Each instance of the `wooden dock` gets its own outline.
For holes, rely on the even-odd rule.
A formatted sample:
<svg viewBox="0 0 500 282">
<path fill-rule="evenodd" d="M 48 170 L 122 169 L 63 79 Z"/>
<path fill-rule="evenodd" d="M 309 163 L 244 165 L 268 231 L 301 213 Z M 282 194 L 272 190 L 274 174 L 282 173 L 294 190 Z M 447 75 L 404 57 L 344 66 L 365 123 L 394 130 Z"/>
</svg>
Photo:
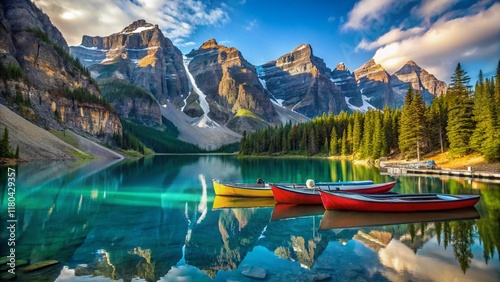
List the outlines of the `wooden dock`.
<svg viewBox="0 0 500 282">
<path fill-rule="evenodd" d="M 414 168 L 410 168 L 406 166 L 381 166 L 380 170 L 382 174 L 387 174 L 392 176 L 397 175 L 423 175 L 421 176 L 428 175 L 428 176 L 435 175 L 440 175 L 449 176 L 462 177 L 474 179 L 478 180 L 485 179 L 496 179 L 500 180 L 500 173 L 479 171 L 467 170 L 436 169 L 428 169 Z"/>
</svg>

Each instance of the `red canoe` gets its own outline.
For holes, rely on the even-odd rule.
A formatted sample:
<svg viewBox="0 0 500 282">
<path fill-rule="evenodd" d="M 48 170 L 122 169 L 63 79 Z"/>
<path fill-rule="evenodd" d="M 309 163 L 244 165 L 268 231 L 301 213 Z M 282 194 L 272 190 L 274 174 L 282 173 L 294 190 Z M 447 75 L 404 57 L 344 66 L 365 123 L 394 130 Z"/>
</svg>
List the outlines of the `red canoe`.
<svg viewBox="0 0 500 282">
<path fill-rule="evenodd" d="M 322 185 L 318 187 L 311 188 L 307 188 L 303 185 L 297 186 L 273 184 L 270 184 L 273 194 L 274 199 L 276 203 L 291 204 L 314 204 L 321 205 L 322 202 L 320 194 L 320 190 L 349 192 L 371 194 L 387 192 L 395 186 L 396 182 L 392 182 L 377 184 L 355 185 Z"/>
<path fill-rule="evenodd" d="M 471 207 L 475 205 L 480 199 L 480 195 L 462 195 L 440 194 L 388 194 L 372 195 L 349 193 L 338 192 L 320 191 L 322 201 L 325 208 L 329 210 L 375 211 L 378 212 L 399 212 L 422 211 L 430 211 L 456 209 Z"/>
</svg>

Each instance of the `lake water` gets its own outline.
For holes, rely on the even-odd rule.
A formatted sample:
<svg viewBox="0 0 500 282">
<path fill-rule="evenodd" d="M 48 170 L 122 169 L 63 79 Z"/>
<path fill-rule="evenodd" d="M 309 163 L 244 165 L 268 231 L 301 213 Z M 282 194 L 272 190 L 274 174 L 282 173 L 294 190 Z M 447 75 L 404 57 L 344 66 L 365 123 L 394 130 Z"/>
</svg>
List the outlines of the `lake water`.
<svg viewBox="0 0 500 282">
<path fill-rule="evenodd" d="M 383 215 L 324 211 L 321 207 L 293 207 L 281 205 L 274 207 L 273 201 L 268 199 L 247 201 L 215 197 L 211 180 L 215 178 L 238 182 L 255 182 L 258 177 L 271 182 L 289 182 L 302 183 L 311 178 L 320 181 L 372 180 L 377 183 L 390 181 L 395 178 L 380 174 L 378 169 L 348 162 L 319 159 L 239 159 L 233 156 L 157 156 L 138 160 L 124 160 L 120 162 L 96 161 L 85 163 L 59 162 L 22 164 L 16 167 L 15 222 L 15 252 L 17 281 L 256 281 L 242 274 L 257 267 L 266 270 L 264 281 L 500 281 L 500 184 L 478 182 L 464 179 L 447 179 L 435 177 L 398 177 L 398 183 L 393 191 L 403 193 L 439 192 L 457 194 L 481 194 L 481 199 L 474 209 L 437 214 Z M 8 223 L 7 167 L 1 167 L 0 174 L 2 211 L 1 216 L 2 226 Z M 30 264 L 57 259 L 57 264 L 31 272 L 22 271 L 24 260 Z M 11 253 L 7 244 L 11 231 L 1 228 L 1 254 L 3 258 Z M 4 275 L 9 266 L 4 262 L 0 267 Z"/>
</svg>

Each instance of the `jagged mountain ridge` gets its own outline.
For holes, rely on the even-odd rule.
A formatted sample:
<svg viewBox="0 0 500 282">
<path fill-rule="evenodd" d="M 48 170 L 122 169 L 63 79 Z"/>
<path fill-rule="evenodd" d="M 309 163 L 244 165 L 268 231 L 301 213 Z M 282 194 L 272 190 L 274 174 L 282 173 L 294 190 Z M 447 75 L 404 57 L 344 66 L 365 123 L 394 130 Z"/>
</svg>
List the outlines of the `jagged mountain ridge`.
<svg viewBox="0 0 500 282">
<path fill-rule="evenodd" d="M 71 46 L 71 52 L 90 69 L 93 77 L 98 81 L 113 79 L 122 80 L 145 89 L 163 106 L 168 101 L 177 109 L 198 120 L 193 120 L 192 125 L 200 127 L 212 127 L 216 124 L 229 126 L 234 132 L 253 131 L 264 126 L 279 123 L 280 118 L 269 100 L 269 93 L 261 85 L 256 74 L 255 67 L 246 61 L 237 49 L 218 45 L 214 40 L 205 42 L 198 50 L 193 50 L 192 55 L 183 56 L 168 38 L 164 37 L 158 26 L 148 23 L 143 20 L 139 20 L 126 27 L 120 32 L 104 37 L 83 36 L 81 46 Z M 136 99 L 126 102 L 114 100 L 113 105 L 118 107 L 120 116 L 130 119 L 130 113 L 140 112 L 148 113 L 136 107 L 145 103 Z M 159 106 L 150 105 L 152 116 L 131 116 L 137 120 L 156 120 Z M 253 118 L 238 113 L 241 109 L 248 110 L 258 118 Z M 189 82 L 189 70 L 193 71 L 196 82 Z M 197 84 L 204 94 L 202 98 L 194 89 Z M 205 100 L 209 104 L 204 110 L 202 105 Z M 212 62 L 208 66 L 207 61 Z"/>
<path fill-rule="evenodd" d="M 309 44 L 301 44 L 292 51 L 275 60 L 256 67 L 247 62 L 238 49 L 218 45 L 215 39 L 211 39 L 189 54 L 185 55 L 189 61 L 187 67 L 193 75 L 195 83 L 205 93 L 209 108 L 209 117 L 221 124 L 226 124 L 234 118 L 239 109 L 248 109 L 271 124 L 276 121 L 276 115 L 265 98 L 267 90 L 275 101 L 282 106 L 312 118 L 325 112 L 337 114 L 341 111 L 365 109 L 373 106 L 382 110 L 385 105 L 396 107 L 402 104 L 407 89 L 410 83 L 431 99 L 435 95 L 441 94 L 446 87 L 444 83 L 417 66 L 412 68 L 406 65 L 399 71 L 391 75 L 372 59 L 351 73 L 347 67 L 341 63 L 332 71 L 321 58 L 314 56 L 312 48 Z M 138 47 L 115 45 L 118 37 L 124 42 L 137 42 L 139 38 L 150 38 L 151 36 L 138 36 L 145 32 L 161 33 L 156 25 L 139 20 L 118 33 L 103 38 L 84 36 L 81 47 L 70 47 L 74 55 L 82 57 L 82 61 L 98 63 L 90 66 L 91 71 L 110 65 L 121 65 L 115 61 L 134 61 L 138 66 L 144 58 L 129 59 L 131 50 L 137 50 Z M 175 107 L 182 110 L 191 117 L 199 117 L 207 113 L 201 108 L 199 95 L 183 86 L 175 97 L 169 96 Z M 166 76 L 172 80 L 171 85 L 186 85 L 185 74 L 180 67 L 180 56 L 171 59 L 174 70 L 166 70 Z M 127 79 L 128 68 L 122 67 L 121 71 L 115 71 L 108 75 Z M 84 47 L 95 49 L 86 51 L 86 56 L 81 56 Z M 261 83 L 256 80 L 253 73 L 257 73 Z M 101 56 L 93 58 L 95 52 Z M 148 90 L 153 94 L 154 87 Z M 146 46 L 155 46 L 148 42 Z M 148 89 L 144 84 L 138 84 Z"/>
<path fill-rule="evenodd" d="M 69 49 L 67 44 L 59 30 L 53 26 L 48 17 L 30 1 L 21 0 L 5 0 L 0 2 L 0 50 L 1 54 L 0 63 L 5 67 L 18 68 L 22 73 L 22 77 L 0 81 L 0 102 L 8 106 L 17 113 L 41 127 L 52 129 L 69 129 L 92 138 L 107 142 L 113 135 L 122 133 L 122 126 L 116 114 L 102 101 L 102 97 L 97 86 L 88 73 L 74 60 L 68 54 Z"/>
<path fill-rule="evenodd" d="M 391 84 L 396 97 L 397 104 L 402 104 L 410 83 L 413 89 L 420 91 L 425 101 L 429 103 L 432 101 L 433 97 L 443 95 L 447 89 L 447 84 L 436 79 L 434 75 L 430 74 L 424 69 L 417 65 L 414 61 L 410 60 L 399 70 L 392 75 L 391 76 Z"/>
<path fill-rule="evenodd" d="M 339 64 L 333 71 L 327 67 L 323 60 L 315 56 L 309 44 L 301 44 L 292 51 L 271 62 L 256 67 L 246 61 L 239 50 L 218 45 L 215 39 L 209 40 L 185 56 L 183 63 L 182 55 L 169 39 L 163 36 L 157 26 L 139 19 L 119 32 L 106 37 L 96 37 L 84 36 L 80 46 L 71 47 L 72 53 L 78 57 L 90 68 L 93 76 L 99 79 L 111 77 L 126 80 L 147 90 L 162 104 L 167 100 L 193 118 L 200 118 L 205 114 L 220 125 L 226 125 L 235 132 L 252 131 L 259 128 L 284 121 L 283 116 L 276 113 L 276 107 L 271 101 L 287 109 L 300 113 L 310 118 L 326 113 L 337 113 L 348 110 L 365 110 L 372 106 L 381 109 L 386 105 L 393 107 L 401 104 L 408 85 L 417 81 L 422 92 L 434 87 L 433 95 L 443 88 L 443 83 L 438 81 L 424 70 L 405 72 L 408 66 L 391 76 L 382 67 L 371 60 L 351 73 L 344 64 Z M 193 89 L 185 67 L 193 74 L 194 82 L 204 94 L 202 98 Z M 201 107 L 203 99 L 208 103 L 208 110 Z M 131 106 L 129 101 L 124 106 L 130 113 Z M 239 110 L 249 110 L 251 114 L 246 116 Z M 164 49 L 169 49 L 168 56 L 160 56 L 165 54 Z M 161 66 L 163 61 L 170 67 Z M 169 91 L 168 85 L 174 89 Z"/>
<path fill-rule="evenodd" d="M 362 95 L 367 97 L 371 105 L 381 110 L 386 104 L 390 107 L 395 107 L 394 97 L 391 85 L 390 84 L 390 76 L 381 65 L 375 63 L 374 59 L 370 59 L 370 60 L 357 69 L 353 73 L 356 81 Z"/>
<path fill-rule="evenodd" d="M 256 68 L 243 57 L 240 51 L 233 47 L 229 48 L 218 44 L 215 39 L 211 39 L 201 45 L 199 49 L 192 51 L 186 55 L 189 61 L 188 68 L 195 81 L 197 86 L 204 94 L 208 103 L 209 109 L 208 115 L 212 119 L 221 124 L 226 124 L 231 127 L 234 131 L 239 132 L 252 128 L 233 126 L 235 123 L 229 123 L 233 119 L 238 119 L 240 110 L 247 110 L 255 114 L 269 124 L 275 124 L 279 122 L 279 118 L 271 103 L 268 91 L 263 87 L 258 78 Z M 263 126 L 256 125 L 258 129 Z"/>
<path fill-rule="evenodd" d="M 361 107 L 364 104 L 361 98 L 361 94 L 357 85 L 357 83 L 352 74 L 342 61 L 335 68 L 332 72 L 332 80 L 340 89 L 343 93 L 349 106 Z"/>
<path fill-rule="evenodd" d="M 332 80 L 331 70 L 326 65 L 322 59 L 314 56 L 312 48 L 309 44 L 301 44 L 291 52 L 282 56 L 276 60 L 267 63 L 259 67 L 260 78 L 265 81 L 266 87 L 279 102 L 284 106 L 292 109 L 309 117 L 319 116 L 324 112 L 330 112 L 338 114 L 341 111 L 348 110 L 343 93 Z"/>
<path fill-rule="evenodd" d="M 163 105 L 168 100 L 179 106 L 189 89 L 188 80 L 184 69 L 181 51 L 173 45 L 170 39 L 166 38 L 158 27 L 143 20 L 138 20 L 126 27 L 121 31 L 105 37 L 84 35 L 81 45 L 70 47 L 72 55 L 76 57 L 91 70 L 92 76 L 96 79 L 116 78 L 128 81 L 147 90 Z"/>
</svg>

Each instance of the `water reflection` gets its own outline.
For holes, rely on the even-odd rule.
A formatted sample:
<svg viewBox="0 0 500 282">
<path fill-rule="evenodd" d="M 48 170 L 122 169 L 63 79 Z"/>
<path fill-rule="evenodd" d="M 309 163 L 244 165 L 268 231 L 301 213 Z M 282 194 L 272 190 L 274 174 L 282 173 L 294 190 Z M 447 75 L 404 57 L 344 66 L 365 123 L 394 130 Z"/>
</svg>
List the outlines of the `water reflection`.
<svg viewBox="0 0 500 282">
<path fill-rule="evenodd" d="M 239 159 L 232 156 L 158 156 L 117 162 L 96 161 L 84 163 L 31 163 L 18 165 L 18 187 L 16 193 L 16 213 L 18 221 L 16 257 L 31 264 L 54 259 L 60 264 L 32 272 L 19 272 L 18 281 L 83 281 L 88 280 L 121 281 L 252 281 L 241 272 L 248 265 L 260 266 L 267 271 L 266 281 L 297 281 L 332 278 L 343 280 L 435 280 L 441 274 L 461 280 L 500 281 L 500 217 L 500 185 L 492 183 L 475 184 L 460 180 L 410 176 L 400 177 L 394 191 L 403 193 L 430 192 L 481 194 L 481 200 L 471 214 L 440 218 L 417 218 L 413 213 L 411 219 L 379 223 L 377 227 L 351 224 L 350 229 L 320 229 L 321 224 L 328 219 L 337 224 L 341 223 L 342 216 L 332 216 L 320 206 L 305 207 L 274 204 L 270 198 L 257 201 L 246 199 L 222 199 L 214 196 L 211 178 L 253 182 L 258 178 L 280 182 L 302 182 L 310 178 L 320 181 L 359 180 L 370 179 L 376 182 L 386 182 L 393 179 L 379 174 L 378 169 L 340 161 L 305 159 Z M 6 168 L 0 168 L 1 190 L 6 188 Z M 362 217 L 372 226 L 377 224 L 376 215 Z M 6 190 L 1 195 L 3 211 L 7 208 Z M 3 243 L 7 237 L 7 230 L 1 230 L 0 235 Z M 443 271 L 433 273 L 430 266 L 438 266 Z"/>
</svg>

